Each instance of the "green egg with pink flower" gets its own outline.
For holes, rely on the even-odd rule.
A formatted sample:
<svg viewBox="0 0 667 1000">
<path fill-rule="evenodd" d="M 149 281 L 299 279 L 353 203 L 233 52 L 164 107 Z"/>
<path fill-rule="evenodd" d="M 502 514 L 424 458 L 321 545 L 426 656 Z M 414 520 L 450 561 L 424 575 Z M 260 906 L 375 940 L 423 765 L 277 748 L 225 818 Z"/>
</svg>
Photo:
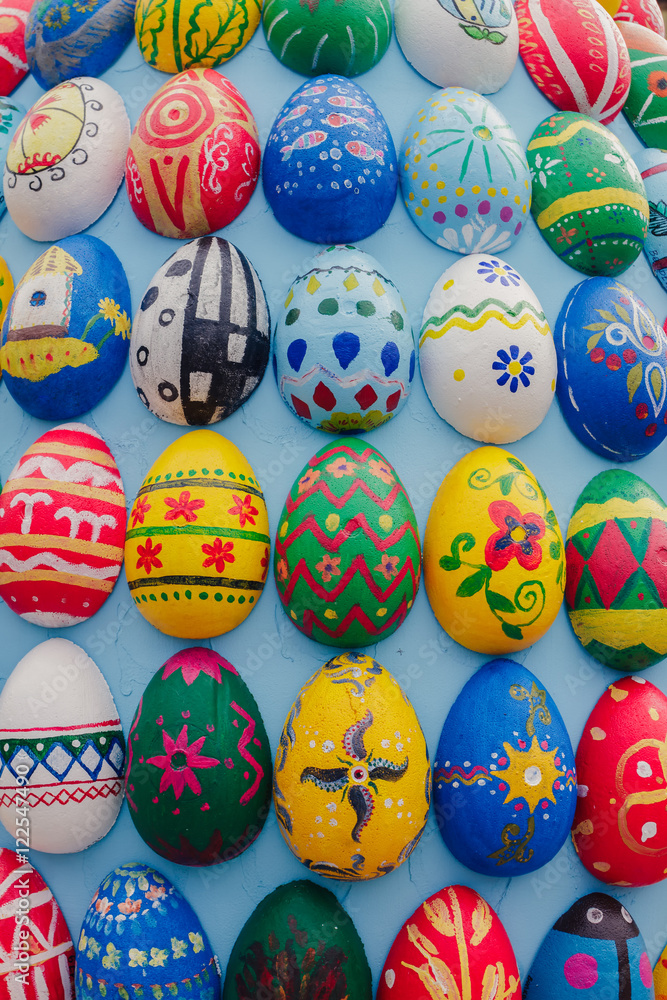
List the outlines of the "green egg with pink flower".
<svg viewBox="0 0 667 1000">
<path fill-rule="evenodd" d="M 299 473 L 286 499 L 276 534 L 274 569 L 277 591 L 286 614 L 298 629 L 318 642 L 346 648 L 364 646 L 391 635 L 403 622 L 413 606 L 421 574 L 421 543 L 412 504 L 396 470 L 380 451 L 358 438 L 341 438 L 322 448 Z"/>
<path fill-rule="evenodd" d="M 138 705 L 130 730 L 126 790 L 130 814 L 138 833 L 153 851 L 172 862 L 190 866 L 209 866 L 236 858 L 254 842 L 264 825 L 270 806 L 272 768 L 270 749 L 265 727 L 254 696 L 231 663 L 211 649 L 192 646 L 173 655 L 160 667 L 149 682 Z"/>
</svg>

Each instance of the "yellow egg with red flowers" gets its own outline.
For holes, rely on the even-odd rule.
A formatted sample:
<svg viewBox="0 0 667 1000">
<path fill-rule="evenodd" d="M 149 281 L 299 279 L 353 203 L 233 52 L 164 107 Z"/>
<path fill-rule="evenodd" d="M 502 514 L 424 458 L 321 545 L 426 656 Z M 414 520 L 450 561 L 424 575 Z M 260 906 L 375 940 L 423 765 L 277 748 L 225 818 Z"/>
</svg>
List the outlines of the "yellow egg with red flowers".
<svg viewBox="0 0 667 1000">
<path fill-rule="evenodd" d="M 244 621 L 261 595 L 268 570 L 270 545 L 268 518 L 264 496 L 247 459 L 233 443 L 212 430 L 198 430 L 179 436 L 156 460 L 144 480 L 131 509 L 125 547 L 125 565 L 128 584 L 137 608 L 150 623 L 168 635 L 191 639 L 208 638 L 226 633 Z"/>
<path fill-rule="evenodd" d="M 430 803 L 431 775 L 427 745 L 415 710 L 392 674 L 368 654 L 351 652 L 337 655 L 318 670 L 301 689 L 287 717 L 279 743 L 274 771 L 274 802 L 281 832 L 294 855 L 314 873 L 340 880 L 369 880 L 388 874 L 409 857 L 424 831 Z"/>
<path fill-rule="evenodd" d="M 507 450 L 490 446 L 472 450 L 453 467 L 442 482 L 431 508 L 424 538 L 424 580 L 429 601 L 438 621 L 451 637 L 470 650 L 498 655 L 526 648 L 538 640 L 552 624 L 562 602 L 565 583 L 564 545 L 555 513 L 544 490 L 528 468 Z"/>
</svg>

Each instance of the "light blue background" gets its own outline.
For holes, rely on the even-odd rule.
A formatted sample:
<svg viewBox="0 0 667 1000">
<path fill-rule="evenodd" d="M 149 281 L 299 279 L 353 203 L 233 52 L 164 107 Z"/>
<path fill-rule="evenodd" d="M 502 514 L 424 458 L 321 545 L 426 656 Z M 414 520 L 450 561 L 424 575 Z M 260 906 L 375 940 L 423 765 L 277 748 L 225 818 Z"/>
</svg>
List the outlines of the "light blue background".
<svg viewBox="0 0 667 1000">
<path fill-rule="evenodd" d="M 605 888 L 582 868 L 569 841 L 546 869 L 511 880 L 478 876 L 459 865 L 445 849 L 432 815 L 422 840 L 407 863 L 379 881 L 350 885 L 319 879 L 345 903 L 366 946 L 375 985 L 391 943 L 403 922 L 426 897 L 450 883 L 466 883 L 482 893 L 503 919 L 524 977 L 546 931 L 580 894 Z M 176 884 L 197 911 L 224 968 L 239 929 L 263 897 L 283 882 L 308 875 L 282 840 L 273 810 L 258 841 L 238 859 L 213 868 L 195 870 L 172 865 L 152 853 L 136 834 L 125 805 L 109 836 L 83 853 L 63 856 L 32 852 L 31 859 L 54 891 L 75 939 L 94 890 L 110 869 L 132 859 L 154 864 Z M 108 678 L 126 733 L 145 684 L 167 657 L 190 643 L 157 633 L 135 610 L 123 572 L 112 595 L 91 622 L 52 632 L 22 621 L 0 603 L 0 678 L 5 678 L 29 648 L 60 633 L 85 648 Z M 260 706 L 274 753 L 284 720 L 301 684 L 332 654 L 330 649 L 305 638 L 285 619 L 271 577 L 257 607 L 239 629 L 210 643 L 239 669 Z M 467 651 L 448 638 L 436 622 L 422 586 L 408 620 L 394 635 L 367 650 L 396 675 L 416 708 L 433 759 L 444 718 L 467 678 L 488 658 Z M 272 536 L 288 489 L 307 460 L 331 438 L 296 419 L 281 401 L 270 369 L 249 402 L 215 429 L 236 443 L 248 457 L 267 497 Z M 410 493 L 422 535 L 432 500 L 445 473 L 476 444 L 454 432 L 433 410 L 417 376 L 410 399 L 395 419 L 367 437 L 394 465 Z M 572 633 L 564 607 L 550 631 L 536 645 L 517 656 L 551 691 L 576 747 L 586 719 L 606 685 L 619 675 L 588 657 Z M 118 462 L 130 504 L 151 463 L 184 429 L 157 420 L 138 401 L 127 366 L 117 386 L 84 420 L 103 435 Z M 540 428 L 510 448 L 537 476 L 556 510 L 564 534 L 578 494 L 591 477 L 609 465 L 582 446 L 568 430 L 555 401 Z M 434 245 L 418 232 L 399 199 L 383 229 L 360 244 L 384 265 L 402 293 L 416 331 L 433 284 L 457 256 Z M 317 248 L 282 231 L 268 208 L 260 184 L 243 214 L 220 234 L 234 242 L 254 263 L 275 313 L 294 277 Z M 148 233 L 135 218 L 123 188 L 106 214 L 87 231 L 109 243 L 126 267 L 135 311 L 153 274 L 179 243 Z M 242 92 L 256 116 L 263 148 L 276 112 L 303 79 L 281 66 L 267 49 L 261 27 L 246 49 L 221 68 Z M 398 148 L 409 119 L 437 89 L 407 65 L 395 40 L 377 68 L 357 79 L 382 109 Z M 555 258 L 530 218 L 518 241 L 502 256 L 525 277 L 540 299 L 552 326 L 568 290 L 584 277 Z M 537 123 L 553 111 L 519 61 L 508 84 L 493 98 L 525 145 Z M 132 125 L 166 76 L 146 66 L 134 41 L 104 79 L 125 98 Z M 27 447 L 51 425 L 26 416 L 0 384 L 0 476 L 3 482 Z M 644 934 L 653 964 L 667 941 L 667 911 L 664 885 L 612 891 L 632 913 Z M 16 280 L 46 247 L 21 235 L 7 214 L 0 221 L 0 248 Z M 667 310 L 667 297 L 642 257 L 620 278 L 649 303 L 661 323 Z M 665 444 L 630 467 L 667 498 Z M 28 108 L 43 92 L 30 77 L 13 94 Z M 632 152 L 641 146 L 620 115 L 611 128 Z M 667 692 L 667 662 L 645 670 L 644 675 Z M 0 845 L 12 846 L 11 836 L 0 829 Z"/>
</svg>

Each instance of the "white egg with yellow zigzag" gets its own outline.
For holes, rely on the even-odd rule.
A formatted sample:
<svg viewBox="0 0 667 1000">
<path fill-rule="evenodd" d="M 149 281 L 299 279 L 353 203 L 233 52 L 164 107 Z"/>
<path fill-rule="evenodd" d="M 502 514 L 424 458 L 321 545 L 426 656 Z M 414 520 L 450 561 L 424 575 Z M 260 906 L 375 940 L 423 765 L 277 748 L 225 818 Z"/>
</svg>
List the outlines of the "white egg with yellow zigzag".
<svg viewBox="0 0 667 1000">
<path fill-rule="evenodd" d="M 501 444 L 515 441 L 539 427 L 551 404 L 556 384 L 557 364 L 552 334 L 541 304 L 528 284 L 514 268 L 495 255 L 471 254 L 459 259 L 439 277 L 425 308 L 420 335 L 420 365 L 425 388 L 436 411 L 459 432 L 478 441 Z"/>
</svg>

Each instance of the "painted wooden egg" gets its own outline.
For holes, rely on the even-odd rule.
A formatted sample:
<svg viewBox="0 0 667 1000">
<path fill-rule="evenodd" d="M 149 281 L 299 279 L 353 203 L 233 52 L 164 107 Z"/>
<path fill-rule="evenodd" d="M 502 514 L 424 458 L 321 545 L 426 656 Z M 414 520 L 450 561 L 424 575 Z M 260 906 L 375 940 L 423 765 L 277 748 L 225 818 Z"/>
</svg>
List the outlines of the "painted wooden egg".
<svg viewBox="0 0 667 1000">
<path fill-rule="evenodd" d="M 164 72 L 174 74 L 191 67 L 213 67 L 230 59 L 246 45 L 258 27 L 263 0 L 216 0 L 216 4 L 182 0 L 138 0 L 134 14 L 136 39 L 142 54 L 148 64 Z"/>
<path fill-rule="evenodd" d="M 660 7 L 657 0 L 622 0 L 615 14 L 609 8 L 608 2 L 603 5 L 612 15 L 617 23 L 631 22 L 644 26 L 658 33 L 661 37 L 665 37 L 665 25 Z"/>
<path fill-rule="evenodd" d="M 269 811 L 271 791 L 271 756 L 264 724 L 252 693 L 231 663 L 210 649 L 195 646 L 172 655 L 153 677 L 143 693 L 129 730 L 126 792 L 130 815 L 139 834 L 156 853 L 176 863 L 194 866 L 211 865 L 234 858 L 247 849 L 260 834 Z"/>
<path fill-rule="evenodd" d="M 649 208 L 649 217 L 648 230 L 643 247 L 644 253 L 654 275 L 666 291 L 667 288 L 667 152 L 651 148 L 647 148 L 635 153 L 634 158 L 645 186 Z"/>
<path fill-rule="evenodd" d="M 0 0 L 0 96 L 8 96 L 23 79 L 29 70 L 25 49 L 25 33 L 28 16 L 35 0 Z"/>
<path fill-rule="evenodd" d="M 4 198 L 11 218 L 22 232 L 34 240 L 53 241 L 78 233 L 96 221 L 110 205 L 123 179 L 124 161 L 130 134 L 129 121 L 122 97 L 104 81 L 90 77 L 80 77 L 65 82 L 52 89 L 34 104 L 13 136 L 7 154 L 4 172 Z"/>
<path fill-rule="evenodd" d="M 126 163 L 128 197 L 135 215 L 146 228 L 163 236 L 185 239 L 206 235 L 232 222 L 248 203 L 259 176 L 260 151 L 257 128 L 252 112 L 242 95 L 228 79 L 213 69 L 189 69 L 169 79 L 154 95 L 142 112 L 132 133 Z"/>
<path fill-rule="evenodd" d="M 334 0 L 281 0 L 266 0 L 262 20 L 268 46 L 275 57 L 284 65 L 299 74 L 309 76 L 325 73 L 332 73 L 350 77 L 366 72 L 378 63 L 388 49 L 392 33 L 392 14 L 389 0 Z"/>
<path fill-rule="evenodd" d="M 649 215 L 645 189 L 637 167 L 625 148 L 611 131 L 586 115 L 565 111 L 544 119 L 533 133 L 526 150 L 532 178 L 532 212 L 538 227 L 548 245 L 561 260 L 584 274 L 609 276 L 620 274 L 630 266 L 640 254 L 647 231 Z"/>
<path fill-rule="evenodd" d="M 200 640 L 226 633 L 244 621 L 261 595 L 268 570 L 270 542 L 267 511 L 263 493 L 246 458 L 232 442 L 210 430 L 197 430 L 180 436 L 155 460 L 141 486 L 130 513 L 125 554 L 127 580 L 136 605 L 149 623 L 168 635 Z"/>
<path fill-rule="evenodd" d="M 232 950 L 227 969 L 222 1000 L 263 996 L 269 982 L 276 982 L 273 971 L 283 967 L 285 960 L 289 960 L 289 984 L 285 998 L 296 998 L 302 983 L 312 998 L 350 998 L 356 1000 L 372 1000 L 372 979 L 363 944 L 351 918 L 330 891 L 310 881 L 300 880 L 280 886 L 260 902 L 242 929 Z"/>
<path fill-rule="evenodd" d="M 28 16 L 25 38 L 26 54 L 31 73 L 38 83 L 45 90 L 73 77 L 84 76 L 99 77 L 115 62 L 131 39 L 134 31 L 134 0 L 74 0 L 64 5 L 58 0 L 42 0 L 33 6 Z"/>
<path fill-rule="evenodd" d="M 667 546 L 667 509 L 659 495 L 637 475 L 620 469 L 609 469 L 600 473 L 589 482 L 578 498 L 568 528 L 566 540 L 567 581 L 565 598 L 572 627 L 588 653 L 607 666 L 624 671 L 634 671 L 659 662 L 667 653 L 667 583 L 664 572 L 664 553 Z"/>
<path fill-rule="evenodd" d="M 90 1000 L 101 997 L 111 1000 L 127 1000 L 127 998 L 185 996 L 198 1000 L 219 1000 L 221 991 L 219 963 L 212 950 L 205 931 L 197 915 L 187 901 L 169 880 L 148 865 L 132 862 L 113 870 L 100 884 L 85 915 L 76 949 L 75 983 L 77 1000 Z"/>
<path fill-rule="evenodd" d="M 551 404 L 556 384 L 556 354 L 550 328 L 540 302 L 526 281 L 506 261 L 492 255 L 472 254 L 455 261 L 436 281 L 424 311 L 420 336 L 420 368 L 426 391 L 436 411 L 458 431 L 477 440 L 501 444 L 516 440 L 531 432 L 542 422 Z"/>
<path fill-rule="evenodd" d="M 562 602 L 566 574 L 562 538 L 556 517 L 546 494 L 532 473 L 517 459 L 504 449 L 488 446 L 471 451 L 452 468 L 442 482 L 431 507 L 424 538 L 424 576 L 427 595 L 436 618 L 448 634 L 466 648 L 482 653 L 501 654 L 526 648 L 538 640 L 551 626 Z"/>
<path fill-rule="evenodd" d="M 596 0 L 517 0 L 515 9 L 519 24 L 520 54 L 531 77 L 546 97 L 562 111 L 579 112 L 608 125 L 619 113 L 626 99 L 630 85 L 630 67 L 627 49 L 620 32 L 611 15 Z"/>
<path fill-rule="evenodd" d="M 665 947 L 653 970 L 653 977 L 655 996 L 655 1000 L 667 1000 L 667 947 Z"/>
<path fill-rule="evenodd" d="M 426 997 L 471 998 L 517 1000 L 522 996 L 518 969 L 512 946 L 501 920 L 485 900 L 474 889 L 460 885 L 452 885 L 444 888 L 427 899 L 407 920 L 394 940 L 381 974 L 376 1000 L 422 1000 Z"/>
<path fill-rule="evenodd" d="M 246 401 L 260 382 L 266 368 L 270 351 L 270 322 L 268 306 L 260 279 L 248 258 L 233 244 L 218 237 L 202 237 L 181 248 L 166 261 L 151 280 L 133 324 L 130 360 L 131 376 L 140 399 L 157 417 L 175 424 L 204 425 L 224 419 Z"/>
<path fill-rule="evenodd" d="M 121 477 L 112 454 L 98 433 L 82 423 L 66 423 L 47 431 L 30 446 L 7 478 L 0 497 L 0 594 L 6 605 L 28 622 L 50 628 L 65 627 L 87 621 L 102 605 L 112 590 L 121 568 L 125 533 L 125 497 Z"/>
<path fill-rule="evenodd" d="M 648 27 L 635 23 L 621 23 L 620 28 L 629 52 L 632 75 L 629 92 L 623 110 L 624 115 L 638 137 L 646 146 L 661 149 L 667 148 L 667 122 L 663 100 L 667 93 L 667 40 Z"/>
<path fill-rule="evenodd" d="M 131 306 L 129 285 L 121 262 L 108 245 L 95 237 L 84 235 L 66 238 L 43 253 L 22 277 L 10 301 L 0 340 L 0 362 L 10 394 L 25 411 L 40 419 L 63 420 L 78 416 L 95 406 L 110 390 L 121 375 L 129 348 Z"/>
<path fill-rule="evenodd" d="M 570 291 L 561 309 L 554 332 L 558 363 L 557 392 L 563 415 L 570 429 L 581 442 L 597 454 L 614 461 L 631 461 L 650 453 L 667 436 L 667 337 L 647 305 L 629 288 L 614 279 L 597 277 L 584 280 Z"/>
<path fill-rule="evenodd" d="M 496 93 L 509 80 L 518 56 L 519 36 L 517 20 L 511 0 L 433 0 L 396 0 L 394 14 L 397 40 L 406 58 L 416 71 L 440 87 L 462 86 L 484 94 Z"/>
<path fill-rule="evenodd" d="M 22 105 L 15 101 L 0 97 L 0 168 L 4 171 L 5 162 L 12 136 L 19 122 L 24 118 L 26 111 Z M 4 192 L 0 192 L 0 218 L 6 212 L 6 206 Z M 0 5 L 0 13 L 2 8 Z"/>
<path fill-rule="evenodd" d="M 274 371 L 282 399 L 294 413 L 316 428 L 332 433 L 369 431 L 390 420 L 403 406 L 410 392 L 416 364 L 415 342 L 409 317 L 400 293 L 379 262 L 361 250 L 339 246 L 323 251 L 308 261 L 291 286 L 277 321 L 274 340 Z"/>
<path fill-rule="evenodd" d="M 289 713 L 279 742 L 274 771 L 274 802 L 281 832 L 294 855 L 314 873 L 340 880 L 365 880 L 379 877 L 393 871 L 409 857 L 422 835 L 430 806 L 431 776 L 426 741 L 413 707 L 392 674 L 371 657 L 361 653 L 344 653 L 327 662 L 302 687 Z"/>
<path fill-rule="evenodd" d="M 99 668 L 81 647 L 64 638 L 51 638 L 33 648 L 19 662 L 9 676 L 0 695 L 0 820 L 12 837 L 16 831 L 16 801 L 25 801 L 30 816 L 29 837 L 31 849 L 58 854 L 81 851 L 104 837 L 114 824 L 122 804 L 125 742 L 114 699 Z"/>
<path fill-rule="evenodd" d="M 533 962 L 524 986 L 523 1000 L 575 1000 L 583 995 L 593 1000 L 631 1000 L 653 1000 L 651 965 L 644 941 L 636 924 L 628 911 L 619 901 L 604 893 L 594 892 L 579 899 L 556 922 L 546 936 Z"/>
<path fill-rule="evenodd" d="M 506 878 L 535 871 L 553 858 L 569 836 L 576 803 L 576 776 L 573 750 L 562 716 L 549 693 L 528 669 L 510 660 L 497 658 L 481 667 L 466 684 L 449 711 L 442 730 L 434 764 L 434 802 L 443 841 L 457 860 L 480 874 Z"/>
<path fill-rule="evenodd" d="M 573 842 L 582 863 L 591 874 L 607 884 L 619 886 L 641 886 L 660 882 L 667 874 L 667 828 L 665 824 L 666 781 L 665 728 L 667 717 L 667 697 L 655 686 L 640 676 L 632 675 L 611 683 L 598 701 L 587 720 L 576 754 L 578 797 L 572 833 Z"/>
<path fill-rule="evenodd" d="M 10 300 L 14 290 L 14 282 L 8 266 L 4 258 L 0 257 L 0 326 L 4 321 L 5 317 Z M 0 361 L 0 378 L 2 373 L 2 366 Z"/>
<path fill-rule="evenodd" d="M 296 236 L 318 243 L 352 243 L 371 235 L 385 223 L 394 204 L 398 181 L 395 149 L 386 121 L 376 104 L 363 88 L 341 76 L 329 75 L 306 81 L 284 104 L 272 126 L 264 154 L 263 183 L 266 197 L 279 223 Z"/>
<path fill-rule="evenodd" d="M 497 108 L 478 93 L 458 87 L 448 87 L 434 95 L 412 119 L 407 128 L 399 160 L 402 196 L 410 217 L 424 235 L 442 247 L 459 253 L 498 252 L 508 248 L 520 234 L 530 206 L 530 179 L 525 154 L 512 128 Z M 443 141 L 443 132 L 461 136 L 456 144 Z"/>
<path fill-rule="evenodd" d="M 0 970 L 0 994 L 12 1000 L 33 1000 L 47 997 L 51 1000 L 72 1000 L 75 953 L 70 933 L 57 901 L 39 873 L 28 860 L 25 847 L 26 861 L 12 849 L 0 848 L 0 950 L 3 960 Z M 27 819 L 25 826 L 30 827 L 28 806 L 17 806 L 17 819 Z M 11 836 L 16 836 L 16 847 L 21 848 L 20 824 L 16 824 Z M 28 844 L 29 834 L 24 831 L 23 843 Z"/>
<path fill-rule="evenodd" d="M 344 647 L 368 645 L 392 634 L 402 623 L 412 607 L 417 592 L 421 570 L 421 547 L 413 507 L 395 469 L 379 451 L 360 439 L 348 437 L 327 444 L 308 462 L 293 484 L 280 517 L 275 546 L 274 572 L 278 595 L 289 618 L 300 631 L 324 644 Z"/>
</svg>

